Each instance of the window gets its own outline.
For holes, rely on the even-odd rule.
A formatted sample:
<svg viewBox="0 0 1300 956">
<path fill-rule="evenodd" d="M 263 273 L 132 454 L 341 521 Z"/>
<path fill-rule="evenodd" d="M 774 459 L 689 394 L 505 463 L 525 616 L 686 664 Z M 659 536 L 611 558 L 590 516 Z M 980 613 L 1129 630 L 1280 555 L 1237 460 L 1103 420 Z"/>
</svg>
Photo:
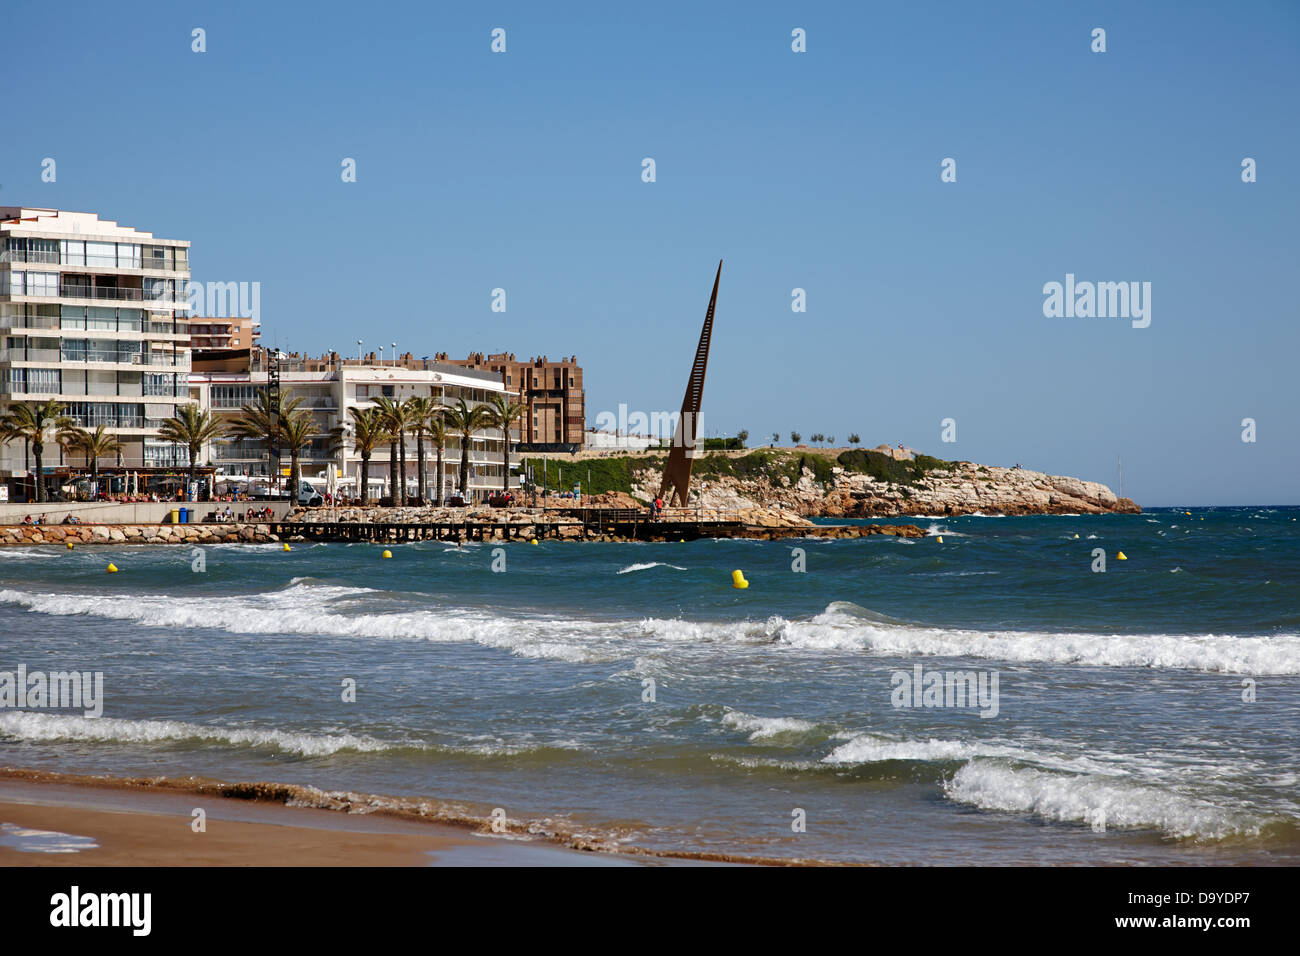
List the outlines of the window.
<svg viewBox="0 0 1300 956">
<path fill-rule="evenodd" d="M 117 243 L 117 267 L 122 268 L 133 268 L 137 269 L 142 267 L 142 248 L 139 244 Z"/>
<path fill-rule="evenodd" d="M 211 406 L 215 408 L 238 409 L 244 404 L 254 402 L 256 398 L 256 393 L 260 390 L 258 386 L 244 385 L 212 385 L 210 393 Z"/>
<path fill-rule="evenodd" d="M 75 241 L 61 240 L 62 264 L 84 266 L 85 264 L 85 242 L 78 240 Z"/>
<path fill-rule="evenodd" d="M 60 328 L 65 329 L 84 330 L 86 326 L 86 307 L 60 306 Z"/>
<path fill-rule="evenodd" d="M 86 328 L 92 330 L 100 330 L 115 331 L 117 327 L 116 309 L 109 307 L 86 307 Z"/>
<path fill-rule="evenodd" d="M 88 340 L 84 339 L 62 339 L 61 344 L 61 358 L 65 361 L 83 362 L 87 360 Z"/>
<path fill-rule="evenodd" d="M 27 274 L 27 294 L 35 296 L 58 296 L 58 273 L 36 273 L 32 272 Z"/>
<path fill-rule="evenodd" d="M 142 331 L 142 311 L 137 309 L 120 309 L 118 312 L 118 323 L 117 327 L 118 331 L 128 331 L 137 332 Z"/>
<path fill-rule="evenodd" d="M 61 390 L 61 374 L 59 369 L 27 369 L 27 385 L 29 393 L 50 394 L 58 394 Z"/>
<path fill-rule="evenodd" d="M 0 294 L 5 294 L 20 295 L 25 294 L 25 273 L 21 271 L 16 271 L 12 272 L 0 272 Z"/>
<path fill-rule="evenodd" d="M 172 396 L 175 391 L 176 376 L 172 373 L 145 373 L 142 393 L 147 396 Z"/>
<path fill-rule="evenodd" d="M 108 267 L 112 268 L 117 266 L 116 243 L 86 242 L 86 266 Z"/>
</svg>

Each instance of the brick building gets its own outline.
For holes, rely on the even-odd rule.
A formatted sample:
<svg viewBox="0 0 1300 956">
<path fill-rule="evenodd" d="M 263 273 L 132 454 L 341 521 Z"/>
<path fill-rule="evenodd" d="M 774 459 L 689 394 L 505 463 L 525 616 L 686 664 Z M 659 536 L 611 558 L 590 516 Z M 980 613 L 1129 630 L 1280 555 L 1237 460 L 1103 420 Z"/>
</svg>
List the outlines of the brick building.
<svg viewBox="0 0 1300 956">
<path fill-rule="evenodd" d="M 527 411 L 521 423 L 521 446 L 526 450 L 579 450 L 585 441 L 585 394 L 582 371 L 574 355 L 554 362 L 543 356 L 521 361 L 512 353 L 472 353 L 465 359 L 450 359 L 446 353 L 439 353 L 434 357 L 438 362 L 479 370 L 493 371 L 503 375 L 507 389 L 517 393 Z"/>
</svg>

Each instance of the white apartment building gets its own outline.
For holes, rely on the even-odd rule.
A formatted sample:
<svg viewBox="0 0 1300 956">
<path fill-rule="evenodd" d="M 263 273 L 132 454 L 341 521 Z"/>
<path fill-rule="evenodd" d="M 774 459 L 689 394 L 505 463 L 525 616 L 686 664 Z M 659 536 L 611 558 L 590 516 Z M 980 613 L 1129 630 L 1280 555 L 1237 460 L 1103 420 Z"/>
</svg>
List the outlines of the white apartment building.
<svg viewBox="0 0 1300 956">
<path fill-rule="evenodd" d="M 163 239 L 90 214 L 38 208 L 0 207 L 0 411 L 15 402 L 58 400 L 66 405 L 66 414 L 84 428 L 106 425 L 124 446 L 119 462 L 102 463 L 138 468 L 184 465 L 186 450 L 157 440 L 159 424 L 189 399 L 190 358 L 188 320 L 189 241 Z M 27 474 L 34 463 L 22 442 L 0 447 L 0 478 Z M 58 444 L 47 442 L 43 464 L 50 468 L 68 465 Z"/>
<path fill-rule="evenodd" d="M 331 453 L 329 433 L 338 424 L 350 424 L 349 408 L 371 406 L 378 396 L 402 401 L 415 396 L 432 396 L 448 406 L 463 398 L 470 403 L 483 403 L 508 392 L 500 374 L 435 363 L 425 370 L 396 366 L 344 364 L 331 360 L 290 358 L 280 361 L 280 386 L 284 400 L 301 399 L 300 407 L 312 413 L 318 434 L 301 457 L 302 475 L 323 490 L 326 469 L 332 466 L 341 473 L 340 492 L 350 495 L 359 494 L 361 458 L 348 439 L 342 450 Z M 258 359 L 249 371 L 193 371 L 189 377 L 190 396 L 221 417 L 236 418 L 242 406 L 255 401 L 257 392 L 267 387 L 268 374 Z M 478 432 L 470 444 L 470 493 L 476 500 L 502 488 L 503 436 L 498 429 Z M 231 476 L 266 476 L 268 467 L 265 445 L 260 442 L 220 440 L 206 449 L 201 461 L 213 464 L 220 474 Z M 430 441 L 425 441 L 425 468 L 429 498 L 441 500 L 459 491 L 460 439 L 451 435 L 443 451 L 443 493 L 436 495 L 436 450 Z M 371 497 L 391 493 L 388 446 L 381 446 L 373 452 L 369 466 Z M 408 434 L 406 445 L 408 494 L 414 494 L 418 485 L 416 439 Z M 282 453 L 281 468 L 289 468 L 289 455 Z"/>
</svg>

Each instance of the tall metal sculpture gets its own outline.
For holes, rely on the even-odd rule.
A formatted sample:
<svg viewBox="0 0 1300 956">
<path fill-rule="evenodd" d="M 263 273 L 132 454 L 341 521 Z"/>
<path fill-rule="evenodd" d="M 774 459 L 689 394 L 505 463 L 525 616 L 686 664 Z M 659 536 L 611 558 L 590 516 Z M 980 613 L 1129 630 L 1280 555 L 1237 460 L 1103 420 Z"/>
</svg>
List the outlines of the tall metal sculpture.
<svg viewBox="0 0 1300 956">
<path fill-rule="evenodd" d="M 676 503 L 685 507 L 687 501 L 708 358 L 718 289 L 722 264 L 720 260 L 711 296 L 681 409 L 668 461 L 665 468 L 659 494 L 662 499 L 671 486 Z"/>
</svg>

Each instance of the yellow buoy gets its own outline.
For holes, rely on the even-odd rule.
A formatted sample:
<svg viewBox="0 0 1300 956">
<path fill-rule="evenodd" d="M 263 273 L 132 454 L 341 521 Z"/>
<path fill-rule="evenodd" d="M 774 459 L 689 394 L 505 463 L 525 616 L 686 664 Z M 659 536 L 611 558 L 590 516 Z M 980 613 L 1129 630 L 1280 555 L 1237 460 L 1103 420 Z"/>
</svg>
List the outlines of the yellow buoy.
<svg viewBox="0 0 1300 956">
<path fill-rule="evenodd" d="M 1079 535 L 1077 533 L 1073 535 L 1074 539 L 1078 539 L 1079 537 Z"/>
<path fill-rule="evenodd" d="M 536 538 L 532 538 L 534 539 L 531 539 L 530 544 L 534 545 L 538 545 L 538 541 Z"/>
<path fill-rule="evenodd" d="M 1185 515 L 1191 515 L 1191 512 L 1189 511 L 1185 511 Z"/>
<path fill-rule="evenodd" d="M 738 569 L 732 572 L 732 579 L 733 587 L 737 589 L 745 589 L 749 587 L 749 582 L 746 580 L 742 571 Z"/>
<path fill-rule="evenodd" d="M 115 564 L 110 562 L 107 567 L 106 572 L 109 573 L 117 573 L 118 569 Z"/>
<path fill-rule="evenodd" d="M 286 541 L 283 545 L 282 549 L 285 553 L 291 551 L 290 545 Z"/>
<path fill-rule="evenodd" d="M 1121 551 L 1117 555 L 1117 560 L 1127 560 L 1127 556 Z"/>
<path fill-rule="evenodd" d="M 937 539 L 938 543 L 943 543 L 943 537 L 941 536 L 937 536 Z"/>
<path fill-rule="evenodd" d="M 65 543 L 68 550 L 72 550 L 74 549 L 74 545 L 72 541 L 69 541 Z"/>
<path fill-rule="evenodd" d="M 381 557 L 385 559 L 389 559 L 393 556 L 390 550 L 383 550 Z"/>
</svg>

